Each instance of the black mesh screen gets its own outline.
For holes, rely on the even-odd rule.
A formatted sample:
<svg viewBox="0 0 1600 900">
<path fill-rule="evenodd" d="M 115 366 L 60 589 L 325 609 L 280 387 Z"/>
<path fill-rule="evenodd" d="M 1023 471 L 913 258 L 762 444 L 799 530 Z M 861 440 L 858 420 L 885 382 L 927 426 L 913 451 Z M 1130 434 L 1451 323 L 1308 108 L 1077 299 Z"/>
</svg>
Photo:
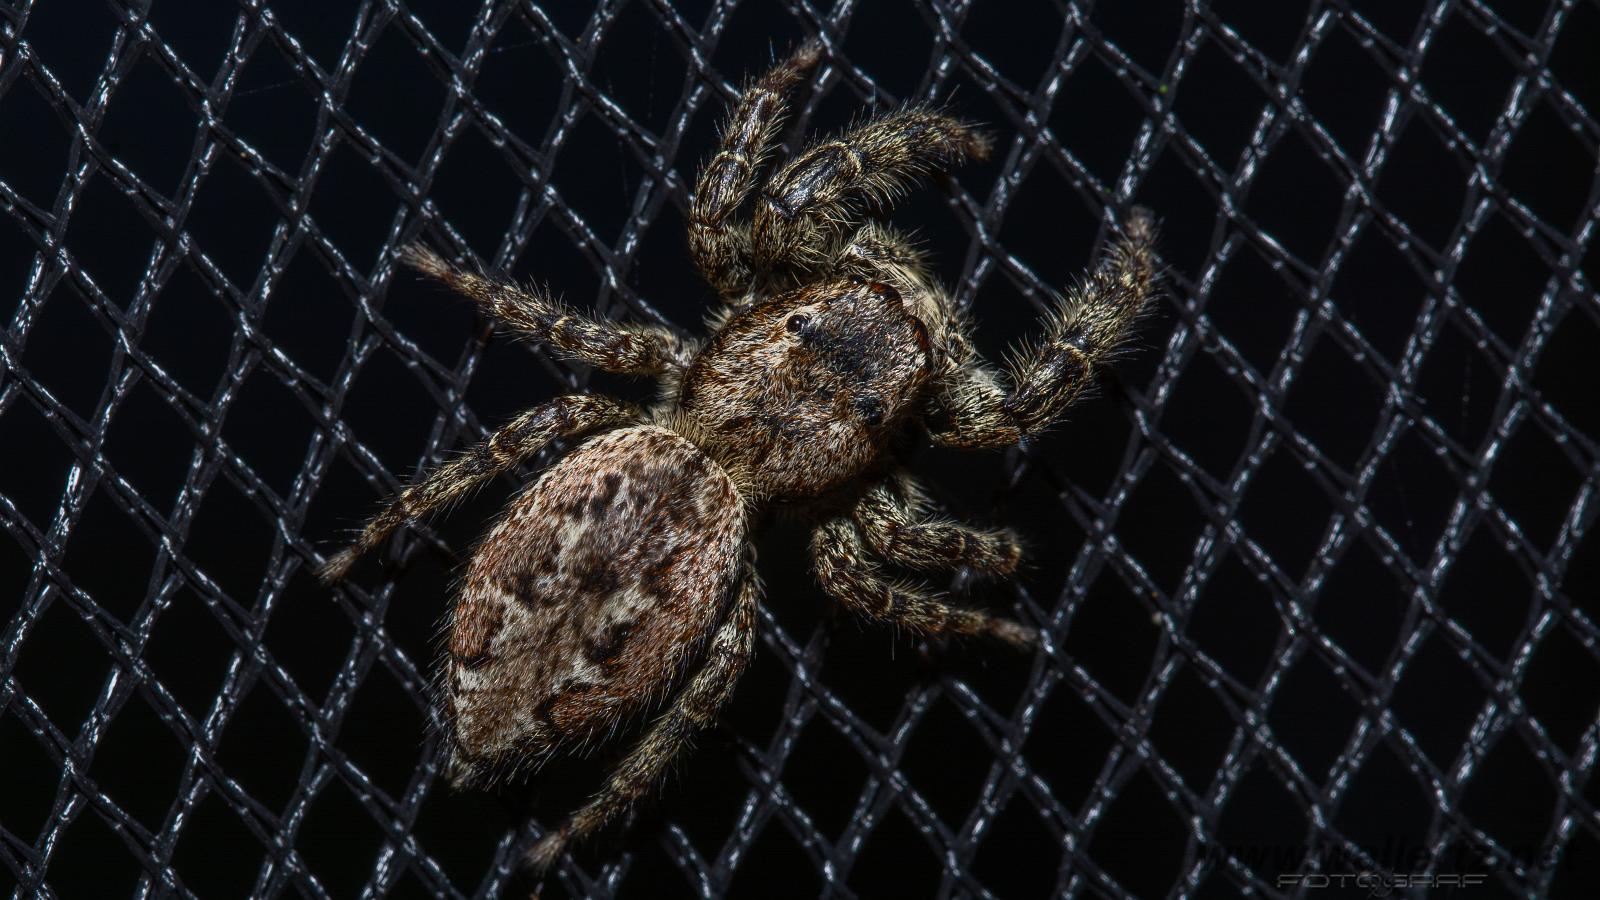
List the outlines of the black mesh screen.
<svg viewBox="0 0 1600 900">
<path fill-rule="evenodd" d="M 1030 565 L 1014 583 L 971 585 L 970 599 L 1046 626 L 1051 652 L 1019 659 L 985 646 L 921 646 L 833 615 L 808 574 L 802 525 L 776 525 L 759 543 L 768 592 L 757 659 L 729 713 L 658 799 L 555 870 L 544 895 L 1157 896 L 1311 895 L 1362 872 L 1473 879 L 1459 896 L 1582 896 L 1600 879 L 1598 489 L 1600 482 L 1597 265 L 1600 5 L 1592 0 L 1217 2 L 520 2 L 11 1 L 0 5 L 0 594 L 11 599 L 0 636 L 0 874 L 19 896 L 521 895 L 534 886 L 515 866 L 533 836 L 596 784 L 605 758 L 556 769 L 502 794 L 452 794 L 440 779 L 428 692 L 453 573 L 513 478 L 429 527 L 406 533 L 339 592 L 318 587 L 309 570 L 400 483 L 534 402 L 577 389 L 645 398 L 644 386 L 581 370 L 493 334 L 469 306 L 395 268 L 395 250 L 416 239 L 540 281 L 606 315 L 696 327 L 708 298 L 683 252 L 687 191 L 735 86 L 806 34 L 822 34 L 829 53 L 788 137 L 843 127 L 864 106 L 942 100 L 998 137 L 996 156 L 910 198 L 894 218 L 919 233 L 997 357 L 1092 258 L 1113 210 L 1142 202 L 1161 216 L 1169 288 L 1134 352 L 1065 426 L 1023 451 L 973 456 L 927 451 L 916 464 L 956 516 L 1018 526 L 1030 544 Z M 1431 894 L 1429 887 L 1366 882 L 1346 892 Z"/>
</svg>

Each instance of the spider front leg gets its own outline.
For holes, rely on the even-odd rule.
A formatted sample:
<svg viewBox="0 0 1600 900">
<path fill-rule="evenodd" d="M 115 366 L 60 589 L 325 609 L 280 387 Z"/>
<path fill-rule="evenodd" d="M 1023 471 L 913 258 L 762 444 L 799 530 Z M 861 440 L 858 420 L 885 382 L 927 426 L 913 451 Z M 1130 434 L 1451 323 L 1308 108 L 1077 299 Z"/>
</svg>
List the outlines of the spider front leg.
<svg viewBox="0 0 1600 900">
<path fill-rule="evenodd" d="M 686 367 L 691 352 L 677 338 L 666 330 L 654 327 L 601 321 L 573 312 L 546 297 L 508 281 L 461 270 L 450 265 L 434 251 L 416 244 L 403 251 L 401 261 L 474 301 L 484 313 L 560 353 L 608 372 L 637 375 L 659 375 Z"/>
<path fill-rule="evenodd" d="M 827 237 L 851 221 L 854 205 L 860 201 L 886 204 L 918 177 L 947 170 L 968 159 L 987 157 L 990 141 L 974 129 L 940 112 L 913 106 L 870 121 L 833 140 L 812 145 L 780 170 L 766 187 L 755 214 L 751 235 L 756 269 L 759 273 L 786 266 L 809 270 L 825 262 Z"/>
<path fill-rule="evenodd" d="M 1073 289 L 1053 315 L 1044 340 L 1015 354 L 1009 375 L 1009 391 L 999 377 L 976 359 L 968 360 L 959 373 L 948 381 L 936 399 L 946 421 L 930 423 L 930 436 L 937 442 L 957 447 L 980 448 L 1008 446 L 1049 427 L 1091 386 L 1094 369 L 1105 364 L 1129 335 L 1134 322 L 1146 308 L 1155 290 L 1157 274 L 1153 250 L 1155 227 L 1149 211 L 1136 206 L 1123 224 L 1123 234 L 1085 283 Z"/>
<path fill-rule="evenodd" d="M 403 490 L 367 523 L 355 543 L 329 558 L 317 571 L 324 583 L 341 582 L 356 559 L 379 545 L 402 524 L 421 517 L 464 496 L 473 489 L 535 454 L 554 439 L 571 437 L 596 428 L 637 420 L 643 414 L 633 405 L 605 397 L 589 395 L 570 395 L 551 400 L 519 415 L 480 444 L 435 469 L 425 477 Z"/>
<path fill-rule="evenodd" d="M 947 571 L 966 566 L 987 575 L 1008 575 L 1015 571 L 1021 557 L 1021 547 L 1013 533 L 1003 530 L 981 530 L 948 519 L 928 516 L 925 511 L 927 503 L 909 474 L 901 473 L 898 486 L 883 481 L 868 489 L 852 509 L 851 518 L 874 551 L 890 563 L 923 571 Z"/>
<path fill-rule="evenodd" d="M 688 230 L 690 252 L 703 277 L 728 303 L 737 303 L 750 288 L 754 276 L 750 256 L 750 236 L 745 226 L 734 220 L 733 213 L 748 196 L 782 124 L 786 109 L 784 95 L 820 57 L 821 45 L 812 40 L 743 90 L 723 130 L 720 150 L 700 173 L 691 205 Z"/>
<path fill-rule="evenodd" d="M 1038 636 L 1034 630 L 1012 620 L 996 617 L 974 610 L 949 606 L 917 587 L 889 580 L 869 557 L 861 535 L 854 523 L 844 517 L 821 522 L 814 533 L 811 546 L 814 570 L 820 584 L 830 596 L 858 615 L 930 637 L 946 635 L 963 636 L 986 635 L 1024 649 L 1038 645 Z"/>
<path fill-rule="evenodd" d="M 570 843 L 580 841 L 624 813 L 663 780 L 673 763 L 688 750 L 697 734 L 712 725 L 731 696 L 751 657 L 756 629 L 756 613 L 762 589 L 752 566 L 747 563 L 738 599 L 708 645 L 704 664 L 673 701 L 673 705 L 652 724 L 637 746 L 617 765 L 602 790 L 558 828 L 545 834 L 530 851 L 527 861 L 537 874 L 546 871 Z"/>
</svg>

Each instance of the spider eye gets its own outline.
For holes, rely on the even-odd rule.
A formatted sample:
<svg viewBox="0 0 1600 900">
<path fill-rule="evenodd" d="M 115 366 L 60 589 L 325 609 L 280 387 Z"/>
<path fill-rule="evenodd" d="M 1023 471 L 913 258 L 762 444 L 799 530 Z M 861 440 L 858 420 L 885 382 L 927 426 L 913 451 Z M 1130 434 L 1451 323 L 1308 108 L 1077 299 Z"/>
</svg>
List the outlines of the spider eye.
<svg viewBox="0 0 1600 900">
<path fill-rule="evenodd" d="M 797 333 L 802 331 L 809 323 L 808 317 L 801 315 L 793 315 L 786 321 L 786 330 L 792 333 Z"/>
<path fill-rule="evenodd" d="M 883 422 L 883 404 L 875 398 L 869 397 L 864 397 L 855 402 L 856 411 L 860 414 L 867 425 L 874 428 Z"/>
</svg>

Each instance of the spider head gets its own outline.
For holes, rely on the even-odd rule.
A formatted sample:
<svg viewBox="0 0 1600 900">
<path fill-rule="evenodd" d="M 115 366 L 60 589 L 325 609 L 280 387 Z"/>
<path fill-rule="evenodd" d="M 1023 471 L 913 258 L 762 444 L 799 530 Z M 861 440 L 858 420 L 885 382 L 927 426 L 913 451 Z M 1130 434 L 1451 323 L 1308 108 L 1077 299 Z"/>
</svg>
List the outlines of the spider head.
<svg viewBox="0 0 1600 900">
<path fill-rule="evenodd" d="M 872 461 L 885 437 L 915 408 L 936 365 L 927 327 L 896 289 L 879 281 L 844 279 L 799 287 L 733 317 L 711 340 L 692 365 L 682 386 L 681 406 L 720 446 L 723 458 L 734 457 L 766 492 L 780 497 L 816 494 L 851 478 Z"/>
<path fill-rule="evenodd" d="M 882 282 L 852 280 L 796 292 L 771 303 L 751 317 L 751 325 L 765 333 L 775 352 L 766 355 L 772 377 L 784 379 L 798 398 L 841 420 L 856 420 L 875 430 L 897 417 L 907 407 L 933 368 L 933 353 L 926 324 L 908 309 L 898 290 Z"/>
</svg>

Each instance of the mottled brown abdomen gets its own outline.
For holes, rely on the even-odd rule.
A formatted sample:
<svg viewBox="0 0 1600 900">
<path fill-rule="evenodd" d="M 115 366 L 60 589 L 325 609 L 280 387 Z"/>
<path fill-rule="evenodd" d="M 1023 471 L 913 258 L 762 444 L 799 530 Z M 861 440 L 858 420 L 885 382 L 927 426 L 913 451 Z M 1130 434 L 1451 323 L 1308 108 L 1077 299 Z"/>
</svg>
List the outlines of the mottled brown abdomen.
<svg viewBox="0 0 1600 900">
<path fill-rule="evenodd" d="M 513 501 L 474 555 L 452 618 L 446 709 L 452 724 L 453 776 L 460 782 L 484 781 L 506 768 L 603 736 L 623 719 L 642 712 L 672 689 L 722 618 L 731 599 L 746 534 L 742 497 L 726 473 L 685 439 L 660 426 L 637 426 L 605 433 L 582 444 Z"/>
</svg>

